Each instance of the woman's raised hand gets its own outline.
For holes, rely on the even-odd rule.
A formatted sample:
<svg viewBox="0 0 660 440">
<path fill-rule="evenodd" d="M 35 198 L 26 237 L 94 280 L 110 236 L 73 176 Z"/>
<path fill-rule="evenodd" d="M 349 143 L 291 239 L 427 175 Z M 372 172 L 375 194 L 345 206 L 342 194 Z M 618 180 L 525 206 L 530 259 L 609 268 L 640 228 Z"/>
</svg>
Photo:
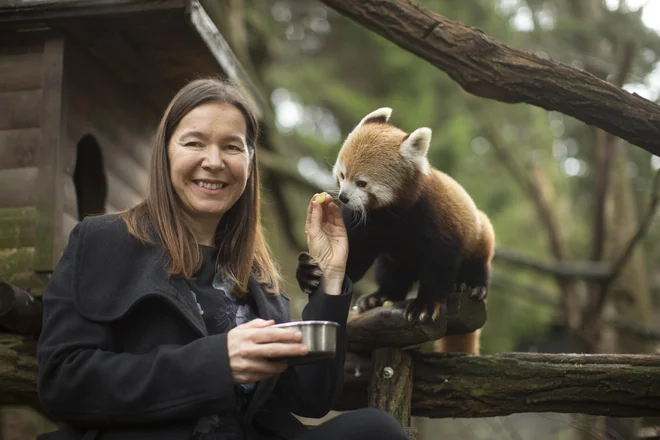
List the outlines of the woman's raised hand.
<svg viewBox="0 0 660 440">
<path fill-rule="evenodd" d="M 344 277 L 348 255 L 348 241 L 346 229 L 339 208 L 330 195 L 323 193 L 317 202 L 318 193 L 313 196 L 309 204 L 305 228 L 309 253 L 318 263 L 323 273 L 321 280 L 322 285 L 327 294 L 339 294 Z"/>
<path fill-rule="evenodd" d="M 301 343 L 302 335 L 299 331 L 283 328 L 273 328 L 274 321 L 268 321 L 261 319 L 255 319 L 238 326 L 229 331 L 227 338 L 229 361 L 234 381 L 239 384 L 259 381 L 265 378 L 281 373 L 287 368 L 287 364 L 273 359 L 280 357 L 293 357 L 306 355 L 309 351 L 308 347 Z"/>
</svg>

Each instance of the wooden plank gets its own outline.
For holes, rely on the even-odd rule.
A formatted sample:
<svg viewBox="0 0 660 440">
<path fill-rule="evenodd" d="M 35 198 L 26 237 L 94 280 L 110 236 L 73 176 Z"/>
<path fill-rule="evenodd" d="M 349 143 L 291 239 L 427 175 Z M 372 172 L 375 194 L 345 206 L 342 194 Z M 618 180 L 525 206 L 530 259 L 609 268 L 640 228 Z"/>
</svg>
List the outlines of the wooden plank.
<svg viewBox="0 0 660 440">
<path fill-rule="evenodd" d="M 196 30 L 225 73 L 235 82 L 241 86 L 246 98 L 250 103 L 260 119 L 263 115 L 263 111 L 269 104 L 266 98 L 261 95 L 245 70 L 240 63 L 227 42 L 198 0 L 189 0 L 187 9 L 189 20 Z"/>
<path fill-rule="evenodd" d="M 4 92 L 0 92 L 0 130 L 31 128 L 40 126 L 42 90 L 24 90 L 24 91 Z"/>
<path fill-rule="evenodd" d="M 42 53 L 28 52 L 23 54 L 11 54 L 0 57 L 0 92 L 28 90 L 40 89 L 42 85 Z"/>
<path fill-rule="evenodd" d="M 53 270 L 63 248 L 62 238 L 59 232 L 62 228 L 62 212 L 63 206 L 60 151 L 61 135 L 63 130 L 62 117 L 62 101 L 64 42 L 63 38 L 52 38 L 45 42 L 43 62 L 43 104 L 41 108 L 42 120 L 42 126 L 40 147 L 37 152 L 37 161 L 39 172 L 36 201 L 37 209 L 39 214 L 37 226 L 37 241 L 35 249 L 34 269 L 39 272 L 49 272 Z"/>
<path fill-rule="evenodd" d="M 118 209 L 122 210 L 130 208 L 136 205 L 142 201 L 144 197 L 143 197 L 126 184 L 112 172 L 106 171 L 106 175 L 108 187 L 108 195 L 107 202 Z"/>
<path fill-rule="evenodd" d="M 35 166 L 35 154 L 40 138 L 40 131 L 37 127 L 27 129 L 0 130 L 0 169 L 6 169 Z"/>
<path fill-rule="evenodd" d="M 53 18 L 100 15 L 178 8 L 183 8 L 183 0 L 60 0 L 56 1 L 50 0 L 13 0 L 8 3 L 4 1 L 0 6 L 0 22 L 52 19 Z"/>
<path fill-rule="evenodd" d="M 89 55 L 72 45 L 67 45 L 67 85 L 70 80 L 72 85 L 66 88 L 67 104 L 67 137 L 76 142 L 83 136 L 89 133 L 96 137 L 100 145 L 105 147 L 100 135 L 111 141 L 114 147 L 121 148 L 134 158 L 142 167 L 147 168 L 150 160 L 150 154 L 147 142 L 149 138 L 156 130 L 159 119 L 159 114 L 138 100 L 113 77 L 100 67 Z M 103 102 L 104 106 L 99 106 L 97 102 Z"/>
<path fill-rule="evenodd" d="M 34 246 L 35 242 L 37 212 L 34 206 L 19 208 L 0 208 L 0 248 L 13 248 Z"/>
<path fill-rule="evenodd" d="M 148 169 L 142 166 L 131 156 L 122 149 L 117 146 L 111 147 L 105 143 L 102 147 L 106 171 L 115 175 L 133 190 L 133 191 L 141 196 L 146 196 L 148 184 Z"/>
<path fill-rule="evenodd" d="M 36 201 L 36 194 L 38 171 L 38 167 L 25 167 L 13 169 L 0 170 L 0 208 L 24 207 L 34 205 Z"/>
</svg>

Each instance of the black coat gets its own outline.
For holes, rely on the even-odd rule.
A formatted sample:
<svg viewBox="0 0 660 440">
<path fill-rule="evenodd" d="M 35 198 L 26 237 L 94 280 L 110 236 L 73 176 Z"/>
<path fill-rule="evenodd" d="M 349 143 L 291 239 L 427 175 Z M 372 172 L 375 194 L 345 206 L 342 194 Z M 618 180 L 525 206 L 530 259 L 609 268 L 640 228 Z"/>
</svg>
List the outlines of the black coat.
<svg viewBox="0 0 660 440">
<path fill-rule="evenodd" d="M 39 373 L 38 390 L 43 406 L 60 424 L 60 431 L 43 437 L 57 439 L 96 438 L 103 439 L 187 439 L 196 418 L 236 410 L 241 404 L 238 391 L 230 373 L 226 334 L 209 335 L 186 280 L 166 277 L 164 248 L 157 246 L 146 246 L 129 236 L 123 220 L 114 215 L 87 218 L 76 226 L 43 296 L 43 329 L 38 346 Z M 240 420 L 248 440 L 259 437 L 254 426 L 263 426 L 285 438 L 291 438 L 305 428 L 289 413 L 316 418 L 324 416 L 331 409 L 343 386 L 343 368 L 346 345 L 345 327 L 352 291 L 351 281 L 346 277 L 341 295 L 334 296 L 318 291 L 312 294 L 301 316 L 306 320 L 328 320 L 340 323 L 336 358 L 322 363 L 288 368 L 282 375 L 260 381 Z M 290 321 L 289 300 L 285 295 L 268 295 L 256 282 L 250 281 L 249 291 L 256 301 L 258 317 L 283 322 Z"/>
</svg>

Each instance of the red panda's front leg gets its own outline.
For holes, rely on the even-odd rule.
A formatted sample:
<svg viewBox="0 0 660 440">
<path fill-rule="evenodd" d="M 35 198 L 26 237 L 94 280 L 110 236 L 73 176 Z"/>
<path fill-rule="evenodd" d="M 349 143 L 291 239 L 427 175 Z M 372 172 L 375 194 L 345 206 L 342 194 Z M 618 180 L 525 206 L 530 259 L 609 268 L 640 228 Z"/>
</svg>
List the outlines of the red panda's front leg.
<svg viewBox="0 0 660 440">
<path fill-rule="evenodd" d="M 405 308 L 405 316 L 408 321 L 413 323 L 434 321 L 442 314 L 447 313 L 447 300 L 452 291 L 455 278 L 458 271 L 460 260 L 460 253 L 457 251 L 446 253 L 441 259 L 435 259 L 425 262 L 420 270 L 419 288 L 416 298 Z"/>
<path fill-rule="evenodd" d="M 384 302 L 389 300 L 395 302 L 405 299 L 407 293 L 415 280 L 415 275 L 409 268 L 404 266 L 402 262 L 396 262 L 389 256 L 382 254 L 376 258 L 375 267 L 375 280 L 378 286 L 378 290 L 370 294 L 360 297 L 357 303 L 358 308 L 361 313 L 367 310 L 381 306 Z"/>
</svg>

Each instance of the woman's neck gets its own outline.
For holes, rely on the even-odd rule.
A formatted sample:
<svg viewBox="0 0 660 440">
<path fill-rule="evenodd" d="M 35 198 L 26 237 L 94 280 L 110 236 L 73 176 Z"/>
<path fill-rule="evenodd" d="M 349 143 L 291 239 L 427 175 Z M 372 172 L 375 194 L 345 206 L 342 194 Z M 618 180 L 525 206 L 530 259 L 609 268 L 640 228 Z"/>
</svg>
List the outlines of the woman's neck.
<svg viewBox="0 0 660 440">
<path fill-rule="evenodd" d="M 215 246 L 215 237 L 218 221 L 211 219 L 193 219 L 187 216 L 186 221 L 193 233 L 199 245 Z"/>
</svg>

